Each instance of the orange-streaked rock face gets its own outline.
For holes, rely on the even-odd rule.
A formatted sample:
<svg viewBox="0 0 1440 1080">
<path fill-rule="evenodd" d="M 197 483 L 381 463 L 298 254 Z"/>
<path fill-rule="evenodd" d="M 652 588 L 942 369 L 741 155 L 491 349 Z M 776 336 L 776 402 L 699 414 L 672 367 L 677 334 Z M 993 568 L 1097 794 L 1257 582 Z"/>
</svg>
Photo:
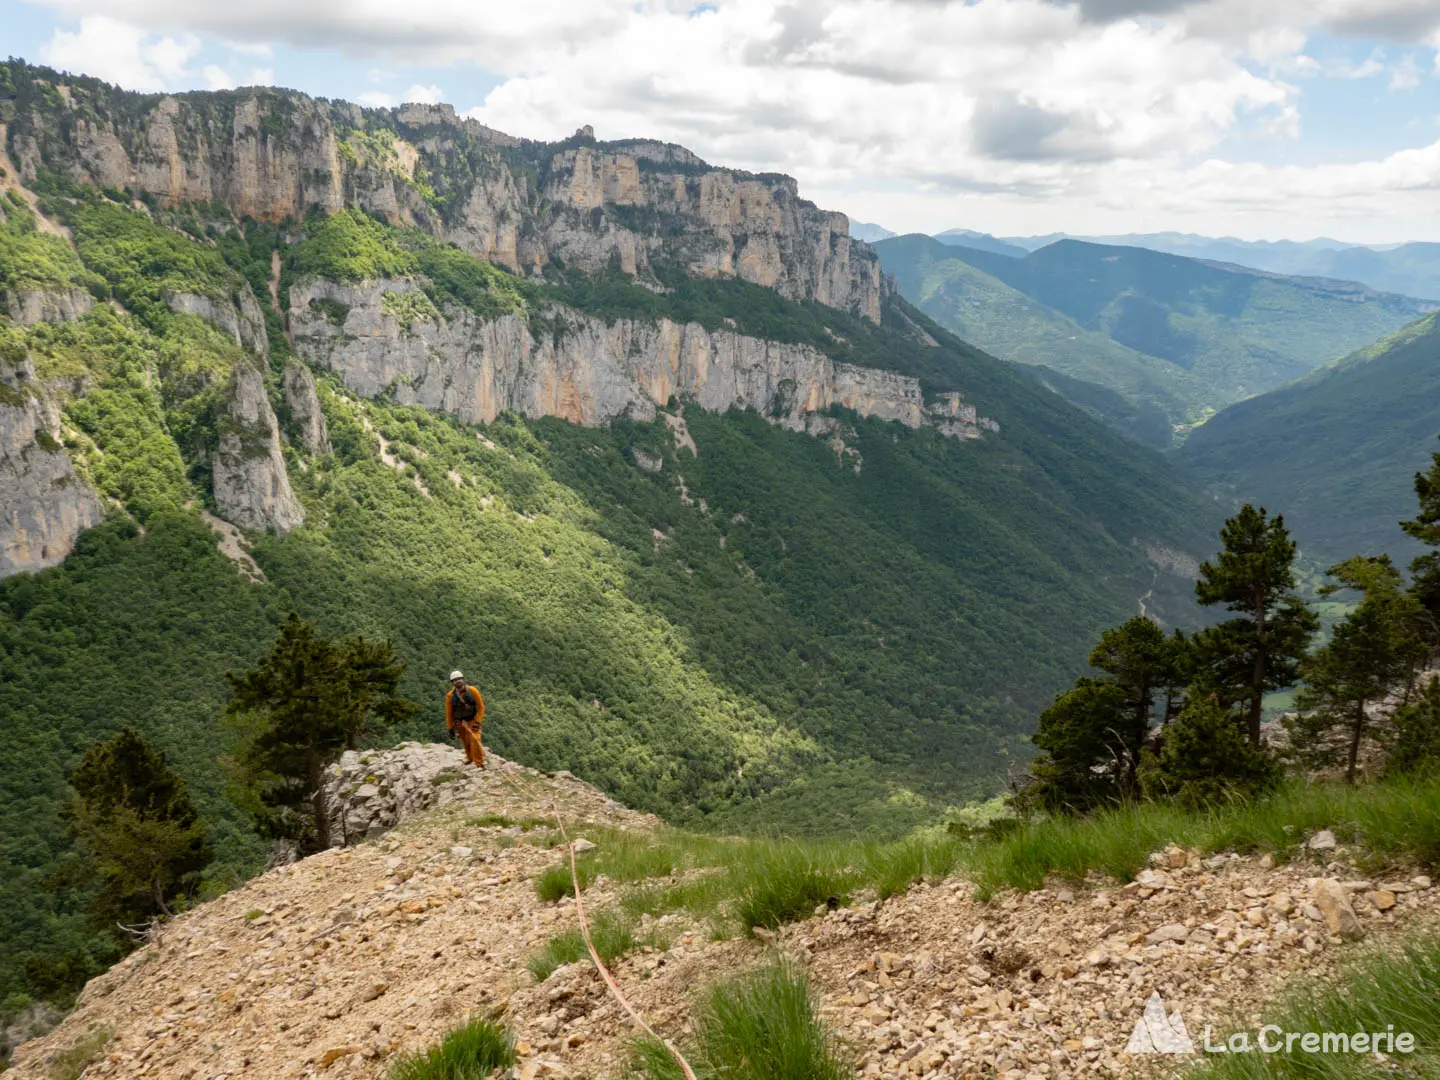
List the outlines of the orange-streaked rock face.
<svg viewBox="0 0 1440 1080">
<path fill-rule="evenodd" d="M 798 300 L 813 300 L 878 319 L 885 285 L 875 253 L 849 239 L 847 218 L 803 201 L 791 177 L 712 168 L 681 147 L 641 140 L 603 144 L 581 137 L 578 145 L 523 142 L 458 116 L 449 106 L 408 105 L 396 110 L 371 110 L 268 89 L 130 100 L 126 108 L 96 108 L 78 88 L 65 105 L 37 107 L 18 118 L 11 142 L 21 177 L 31 180 L 43 167 L 94 183 L 179 203 L 222 203 L 238 215 L 265 220 L 301 219 L 315 207 L 332 212 L 351 205 L 425 230 L 478 257 L 523 274 L 536 274 L 552 260 L 593 273 L 617 267 L 627 274 L 645 274 L 662 261 L 704 275 L 736 276 Z"/>
</svg>

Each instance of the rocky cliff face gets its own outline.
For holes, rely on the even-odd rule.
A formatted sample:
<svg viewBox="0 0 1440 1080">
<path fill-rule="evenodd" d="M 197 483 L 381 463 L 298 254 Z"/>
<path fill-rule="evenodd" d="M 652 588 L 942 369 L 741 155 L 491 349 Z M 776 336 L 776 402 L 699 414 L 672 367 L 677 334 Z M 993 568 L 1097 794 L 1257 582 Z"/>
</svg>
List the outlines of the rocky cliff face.
<svg viewBox="0 0 1440 1080">
<path fill-rule="evenodd" d="M 308 368 L 301 364 L 290 362 L 285 367 L 282 385 L 291 422 L 307 452 L 318 455 L 328 454 L 332 451 L 325 418 L 318 399 L 314 377 Z"/>
<path fill-rule="evenodd" d="M 561 333 L 535 335 L 524 317 L 514 314 L 487 320 L 451 306 L 444 316 L 401 325 L 382 305 L 384 295 L 415 291 L 411 281 L 380 281 L 352 287 L 313 279 L 291 288 L 291 323 L 296 351 L 312 363 L 337 373 L 349 388 L 367 398 L 390 392 L 398 402 L 450 412 L 470 423 L 488 423 L 506 408 L 529 417 L 556 416 L 584 425 L 600 425 L 622 415 L 649 420 L 673 395 L 712 411 L 749 407 L 794 430 L 806 430 L 806 418 L 838 404 L 863 415 L 920 427 L 928 418 L 918 381 L 900 374 L 841 363 L 808 346 L 779 343 L 692 324 L 619 319 L 612 324 L 568 310 Z M 339 325 L 326 316 L 325 308 L 347 312 Z"/>
<path fill-rule="evenodd" d="M 229 301 L 191 293 L 170 293 L 163 296 L 164 301 L 174 312 L 197 316 L 211 323 L 234 340 L 241 347 L 262 357 L 268 355 L 268 342 L 263 313 L 253 294 L 247 289 L 236 289 Z"/>
<path fill-rule="evenodd" d="M 847 218 L 802 200 L 791 177 L 713 168 L 681 147 L 645 141 L 599 143 L 585 130 L 561 144 L 516 139 L 457 116 L 448 105 L 372 110 L 264 89 L 158 98 L 129 94 L 83 78 L 55 93 L 16 100 L 7 146 L 24 181 L 46 168 L 83 181 L 177 203 L 221 202 L 237 214 L 272 220 L 355 206 L 421 227 L 475 255 L 521 273 L 534 273 L 553 260 L 594 273 L 613 267 L 644 275 L 661 261 L 701 274 L 734 276 L 779 290 L 785 296 L 858 311 L 878 322 L 884 282 L 874 251 L 849 237 Z M 57 81 L 54 73 L 27 67 L 32 87 Z"/>
<path fill-rule="evenodd" d="M 221 425 L 219 445 L 213 461 L 213 494 L 220 516 L 246 529 L 261 531 L 272 528 L 282 533 L 303 524 L 305 511 L 291 489 L 279 437 L 277 420 L 268 399 L 260 371 L 246 362 L 236 367 L 231 401 Z"/>
<path fill-rule="evenodd" d="M 7 291 L 0 295 L 0 311 L 22 326 L 32 326 L 42 322 L 61 322 L 79 317 L 91 309 L 94 302 L 92 297 L 81 288 L 63 289 L 24 289 Z"/>
<path fill-rule="evenodd" d="M 58 564 L 67 556 L 80 532 L 101 520 L 104 511 L 100 500 L 76 475 L 67 453 L 59 442 L 60 420 L 58 406 L 40 385 L 28 360 L 0 360 L 0 578 L 22 571 L 33 571 Z"/>
</svg>

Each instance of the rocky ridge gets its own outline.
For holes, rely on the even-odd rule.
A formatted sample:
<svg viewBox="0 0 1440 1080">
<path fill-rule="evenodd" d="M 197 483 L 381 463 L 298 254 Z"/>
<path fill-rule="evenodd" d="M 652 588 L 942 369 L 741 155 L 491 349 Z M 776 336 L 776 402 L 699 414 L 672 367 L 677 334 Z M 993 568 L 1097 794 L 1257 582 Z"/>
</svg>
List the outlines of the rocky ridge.
<svg viewBox="0 0 1440 1080">
<path fill-rule="evenodd" d="M 76 1011 L 54 1031 L 19 1048 L 14 1074 L 23 1080 L 46 1078 L 53 1058 L 100 1029 L 114 1034 L 85 1077 L 380 1078 L 395 1052 L 429 1046 L 466 1013 L 501 1009 L 521 1039 L 519 1078 L 618 1076 L 632 1029 L 587 963 L 564 966 L 537 985 L 524 965 L 550 934 L 575 923 L 573 904 L 540 904 L 530 879 L 558 861 L 547 819 L 556 804 L 574 828 L 605 840 L 604 827 L 644 834 L 659 823 L 624 808 L 565 773 L 548 776 L 495 758 L 486 773 L 464 767 L 455 748 L 413 745 L 343 762 L 331 777 L 347 813 L 378 798 L 393 810 L 409 804 L 422 776 L 449 777 L 431 806 L 383 835 L 276 869 L 172 921 L 154 941 L 87 986 Z M 708 929 L 677 913 L 643 923 L 666 948 L 644 947 L 614 965 L 628 996 L 664 1034 L 680 1035 L 695 988 L 717 975 L 761 962 L 777 949 L 806 962 L 829 1022 L 858 1049 L 864 1076 L 929 1078 L 993 1076 L 1006 1080 L 1129 1075 L 1136 1065 L 1124 1048 L 1151 994 L 1158 992 L 1198 1040 L 1204 1026 L 1263 1007 L 1284 978 L 1327 972 L 1352 937 L 1386 935 L 1437 917 L 1440 894 L 1429 878 L 1412 872 L 1364 881 L 1322 833 L 1309 858 L 1278 867 L 1271 859 L 1165 850 L 1129 885 L 1058 886 L 981 904 L 959 878 L 917 887 L 882 903 L 864 898 L 757 940 L 710 941 Z M 614 901 L 617 889 L 602 877 L 585 894 L 592 911 Z"/>
<path fill-rule="evenodd" d="M 21 67 L 37 92 L 19 97 L 8 125 L 8 149 L 26 184 L 44 170 L 171 203 L 222 203 L 237 215 L 266 220 L 301 219 L 313 206 L 331 212 L 352 205 L 424 229 L 469 253 L 527 275 L 554 261 L 595 273 L 616 265 L 627 274 L 648 273 L 656 261 L 671 261 L 693 273 L 733 276 L 777 289 L 784 296 L 858 311 L 878 322 L 885 283 L 874 251 L 850 238 L 846 215 L 824 211 L 800 198 L 793 178 L 711 167 L 682 147 L 646 141 L 598 142 L 587 128 L 559 145 L 517 139 L 460 116 L 448 105 L 408 105 L 395 109 L 372 109 L 263 88 L 157 97 L 127 93 L 88 78 L 67 80 L 49 69 Z"/>
<path fill-rule="evenodd" d="M 335 372 L 350 390 L 364 397 L 392 395 L 395 401 L 454 413 L 466 423 L 488 423 L 506 409 L 531 417 L 557 416 L 579 424 L 600 425 L 622 415 L 649 421 L 674 395 L 713 412 L 749 407 L 793 430 L 806 430 L 806 417 L 839 405 L 861 414 L 917 427 L 933 419 L 946 433 L 973 437 L 998 427 L 949 394 L 933 412 L 924 405 L 919 381 L 906 375 L 837 362 L 810 346 L 781 343 L 674 321 L 603 320 L 567 310 L 564 334 L 536 337 L 521 314 L 485 319 L 451 305 L 442 316 L 419 318 L 405 326 L 386 307 L 384 297 L 417 292 L 417 286 L 408 280 L 381 280 L 353 286 L 312 278 L 291 288 L 291 326 L 296 353 L 318 368 Z M 326 313 L 344 310 L 343 320 Z"/>
</svg>

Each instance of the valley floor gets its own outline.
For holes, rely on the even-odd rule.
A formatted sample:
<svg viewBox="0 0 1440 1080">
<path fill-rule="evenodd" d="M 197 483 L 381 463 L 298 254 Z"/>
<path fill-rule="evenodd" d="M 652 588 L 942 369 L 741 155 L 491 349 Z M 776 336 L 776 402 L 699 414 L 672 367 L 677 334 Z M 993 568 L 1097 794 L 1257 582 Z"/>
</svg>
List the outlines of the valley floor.
<svg viewBox="0 0 1440 1080">
<path fill-rule="evenodd" d="M 562 966 L 538 985 L 525 965 L 553 934 L 576 924 L 573 900 L 550 905 L 537 898 L 534 879 L 559 861 L 546 821 L 554 801 L 581 836 L 656 831 L 658 820 L 626 809 L 567 774 L 547 775 L 493 758 L 488 773 L 467 772 L 447 806 L 412 818 L 379 839 L 279 868 L 172 921 L 154 941 L 87 986 L 77 1010 L 49 1035 L 20 1047 L 12 1074 L 19 1080 L 50 1080 L 64 1064 L 86 1078 L 194 1080 L 383 1078 L 394 1054 L 431 1045 L 466 1014 L 502 1008 L 521 1041 L 520 1077 L 612 1077 L 622 1074 L 633 1029 L 588 962 Z M 1341 852 L 1275 867 L 1268 857 L 1201 856 L 1174 848 L 1129 884 L 1004 893 L 983 904 L 958 876 L 825 913 L 758 939 L 711 940 L 708 926 L 679 913 L 641 921 L 651 943 L 612 965 L 630 1000 L 664 1035 L 681 1036 L 695 991 L 717 976 L 762 963 L 776 948 L 807 963 L 827 1021 L 855 1048 L 863 1076 L 1052 1078 L 1128 1075 L 1156 1062 L 1123 1051 L 1152 992 L 1181 1013 L 1198 1047 L 1205 1025 L 1250 1020 L 1245 1010 L 1268 1004 L 1286 979 L 1323 973 L 1349 952 L 1315 906 L 1317 884 L 1341 880 L 1368 939 L 1382 940 L 1436 920 L 1440 890 L 1413 871 L 1361 883 Z M 601 877 L 584 894 L 591 915 L 618 899 L 618 887 Z"/>
</svg>

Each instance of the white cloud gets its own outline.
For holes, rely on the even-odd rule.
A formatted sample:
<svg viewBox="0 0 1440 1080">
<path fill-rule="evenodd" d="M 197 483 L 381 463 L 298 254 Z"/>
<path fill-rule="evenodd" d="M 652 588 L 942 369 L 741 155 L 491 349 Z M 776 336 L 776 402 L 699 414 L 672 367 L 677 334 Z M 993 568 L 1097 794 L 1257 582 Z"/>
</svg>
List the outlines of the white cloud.
<svg viewBox="0 0 1440 1080">
<path fill-rule="evenodd" d="M 405 92 L 403 98 L 404 102 L 411 102 L 427 104 L 439 104 L 442 100 L 444 92 L 434 84 L 427 86 L 416 83 L 410 86 Z"/>
<path fill-rule="evenodd" d="M 392 95 L 382 92 L 366 92 L 357 95 L 357 102 L 364 106 L 375 108 L 387 108 L 394 107 L 397 103 Z"/>
<path fill-rule="evenodd" d="M 1296 80 L 1388 76 L 1392 90 L 1419 83 L 1416 48 L 1440 46 L 1440 3 L 1432 0 L 905 0 L 721 0 L 701 5 L 676 0 L 539 0 L 505 6 L 461 0 L 250 0 L 245 4 L 168 0 L 41 0 L 90 20 L 108 12 L 164 34 L 210 33 L 226 40 L 336 50 L 370 69 L 367 106 L 443 99 L 439 86 L 416 83 L 401 95 L 380 91 L 396 68 L 466 63 L 501 78 L 472 115 L 497 128 L 530 137 L 559 138 L 588 123 L 609 137 L 648 136 L 683 143 L 713 162 L 796 173 L 808 193 L 892 224 L 975 204 L 1012 215 L 1164 212 L 1162 227 L 1211 215 L 1242 225 L 1321 213 L 1319 190 L 1337 191 L 1333 213 L 1395 220 L 1416 187 L 1391 182 L 1427 168 L 1428 157 L 1287 170 L 1225 161 L 1231 147 L 1298 138 L 1304 118 Z M 1396 62 L 1379 49 L 1359 64 L 1338 67 L 1306 52 L 1317 32 L 1390 41 Z"/>
<path fill-rule="evenodd" d="M 219 90 L 232 89 L 236 84 L 229 74 L 217 65 L 209 64 L 203 68 L 202 75 L 206 81 L 207 88 L 211 90 Z"/>
<path fill-rule="evenodd" d="M 201 49 L 200 41 L 192 34 L 156 38 L 138 27 L 103 15 L 92 15 L 82 18 L 74 32 L 57 28 L 49 41 L 39 47 L 41 61 L 60 69 L 95 76 L 133 90 L 164 90 L 168 82 L 187 75 L 186 65 Z"/>
<path fill-rule="evenodd" d="M 1420 85 L 1422 77 L 1420 68 L 1413 54 L 1407 52 L 1391 70 L 1391 76 L 1388 87 L 1391 92 L 1415 89 Z"/>
</svg>

